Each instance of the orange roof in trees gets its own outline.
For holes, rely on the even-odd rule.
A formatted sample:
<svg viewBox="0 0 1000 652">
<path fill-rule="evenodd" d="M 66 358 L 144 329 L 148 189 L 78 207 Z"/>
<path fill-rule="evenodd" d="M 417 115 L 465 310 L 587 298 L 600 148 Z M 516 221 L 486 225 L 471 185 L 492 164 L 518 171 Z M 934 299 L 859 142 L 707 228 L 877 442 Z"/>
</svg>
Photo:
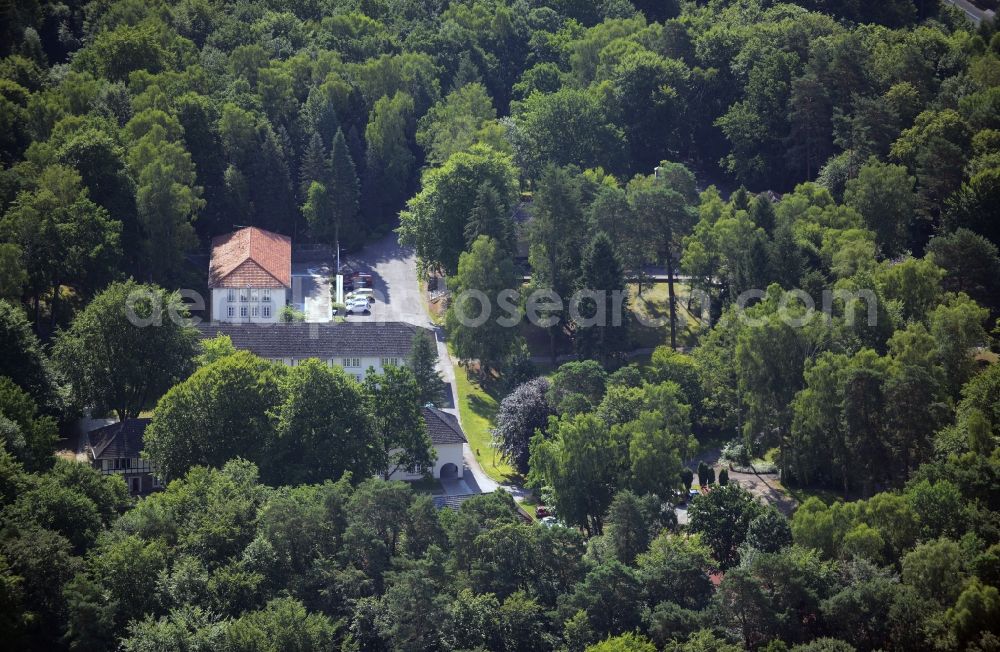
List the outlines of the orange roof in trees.
<svg viewBox="0 0 1000 652">
<path fill-rule="evenodd" d="M 291 238 L 255 227 L 246 227 L 231 233 L 213 238 L 208 288 L 291 288 Z"/>
</svg>

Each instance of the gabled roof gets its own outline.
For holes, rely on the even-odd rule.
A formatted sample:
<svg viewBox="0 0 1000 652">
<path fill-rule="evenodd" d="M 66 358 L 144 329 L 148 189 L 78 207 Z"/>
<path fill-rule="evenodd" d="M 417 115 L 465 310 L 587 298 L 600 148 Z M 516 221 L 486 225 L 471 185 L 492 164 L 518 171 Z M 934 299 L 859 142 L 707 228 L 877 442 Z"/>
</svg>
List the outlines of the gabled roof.
<svg viewBox="0 0 1000 652">
<path fill-rule="evenodd" d="M 342 323 L 316 323 L 298 322 L 266 324 L 217 322 L 199 324 L 198 329 L 202 338 L 211 338 L 221 334 L 229 335 L 236 349 L 249 351 L 260 357 L 273 359 L 282 358 L 302 359 L 313 358 L 324 360 L 343 356 L 358 357 L 393 357 L 404 358 L 410 355 L 413 337 L 418 331 L 425 330 L 420 327 L 400 322 L 349 322 Z"/>
<path fill-rule="evenodd" d="M 255 227 L 246 227 L 231 233 L 213 238 L 208 288 L 291 288 L 291 238 Z"/>
<path fill-rule="evenodd" d="M 96 429 L 88 433 L 91 456 L 93 460 L 123 458 L 138 458 L 143 448 L 143 438 L 146 427 L 151 420 L 147 418 L 133 418 Z"/>
<path fill-rule="evenodd" d="M 421 407 L 431 441 L 434 445 L 447 444 L 462 444 L 467 441 L 463 431 L 456 417 L 449 413 L 434 407 Z"/>
</svg>

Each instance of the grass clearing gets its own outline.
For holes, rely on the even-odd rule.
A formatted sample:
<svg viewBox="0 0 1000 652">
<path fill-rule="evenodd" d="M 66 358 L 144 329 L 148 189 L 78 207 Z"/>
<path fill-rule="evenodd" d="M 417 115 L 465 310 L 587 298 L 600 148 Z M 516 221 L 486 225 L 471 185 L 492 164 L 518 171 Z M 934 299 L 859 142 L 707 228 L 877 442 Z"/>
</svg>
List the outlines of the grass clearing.
<svg viewBox="0 0 1000 652">
<path fill-rule="evenodd" d="M 505 483 L 515 481 L 519 479 L 514 469 L 499 457 L 491 445 L 491 430 L 498 406 L 497 400 L 488 394 L 480 384 L 469 377 L 467 369 L 456 365 L 455 372 L 461 422 L 472 451 L 483 470 L 489 477 L 498 482 Z"/>
<path fill-rule="evenodd" d="M 629 308 L 634 320 L 632 331 L 637 347 L 654 347 L 669 341 L 669 295 L 668 284 L 663 281 L 649 285 L 644 285 L 641 296 L 638 291 L 639 287 L 637 283 L 629 283 Z M 697 339 L 698 334 L 703 327 L 700 317 L 687 309 L 687 302 L 690 291 L 687 286 L 679 282 L 675 282 L 675 287 L 678 322 L 678 345 L 693 346 Z M 639 321 L 662 323 L 662 326 L 646 326 Z"/>
<path fill-rule="evenodd" d="M 800 505 L 810 498 L 815 497 L 825 504 L 830 505 L 836 502 L 845 500 L 843 494 L 828 489 L 792 486 L 784 484 L 777 480 L 773 483 L 779 487 L 792 497 Z"/>
</svg>

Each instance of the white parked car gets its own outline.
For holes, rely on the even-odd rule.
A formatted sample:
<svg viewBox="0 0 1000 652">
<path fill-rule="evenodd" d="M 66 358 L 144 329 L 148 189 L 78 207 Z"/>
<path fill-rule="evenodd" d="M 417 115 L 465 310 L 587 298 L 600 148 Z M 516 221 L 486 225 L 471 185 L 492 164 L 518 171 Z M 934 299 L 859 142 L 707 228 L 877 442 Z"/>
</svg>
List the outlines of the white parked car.
<svg viewBox="0 0 1000 652">
<path fill-rule="evenodd" d="M 349 301 L 346 305 L 346 314 L 366 314 L 370 313 L 371 307 L 367 299 L 361 298 L 356 298 Z"/>
<path fill-rule="evenodd" d="M 346 295 L 345 300 L 349 303 L 354 300 L 359 299 L 363 299 L 374 304 L 375 299 L 374 290 L 370 288 L 359 288 Z"/>
</svg>

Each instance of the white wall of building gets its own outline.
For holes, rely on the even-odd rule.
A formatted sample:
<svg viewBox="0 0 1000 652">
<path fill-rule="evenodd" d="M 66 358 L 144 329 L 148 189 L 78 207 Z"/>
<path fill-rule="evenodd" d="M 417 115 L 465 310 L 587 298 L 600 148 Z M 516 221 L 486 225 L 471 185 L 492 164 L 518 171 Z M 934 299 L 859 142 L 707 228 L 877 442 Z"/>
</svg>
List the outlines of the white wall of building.
<svg viewBox="0 0 1000 652">
<path fill-rule="evenodd" d="M 375 373 L 382 373 L 387 366 L 405 366 L 406 362 L 405 358 L 397 357 L 353 356 L 342 356 L 324 360 L 328 366 L 339 366 L 348 374 L 360 381 L 364 379 L 369 371 L 373 369 Z M 287 366 L 296 366 L 309 358 L 272 358 L 272 361 L 281 363 Z"/>
<path fill-rule="evenodd" d="M 463 474 L 464 463 L 463 450 L 463 444 L 459 443 L 453 444 L 443 444 L 435 445 L 434 448 L 437 453 L 437 458 L 432 473 L 433 477 L 437 479 L 441 478 L 441 471 L 444 466 L 448 464 L 454 464 L 457 469 L 457 477 L 461 478 Z M 410 473 L 403 471 L 398 471 L 390 476 L 390 480 L 418 480 L 422 478 L 422 475 Z"/>
<path fill-rule="evenodd" d="M 212 318 L 216 321 L 238 323 L 274 323 L 278 321 L 281 309 L 286 305 L 288 297 L 288 289 L 260 289 L 212 288 Z"/>
</svg>

